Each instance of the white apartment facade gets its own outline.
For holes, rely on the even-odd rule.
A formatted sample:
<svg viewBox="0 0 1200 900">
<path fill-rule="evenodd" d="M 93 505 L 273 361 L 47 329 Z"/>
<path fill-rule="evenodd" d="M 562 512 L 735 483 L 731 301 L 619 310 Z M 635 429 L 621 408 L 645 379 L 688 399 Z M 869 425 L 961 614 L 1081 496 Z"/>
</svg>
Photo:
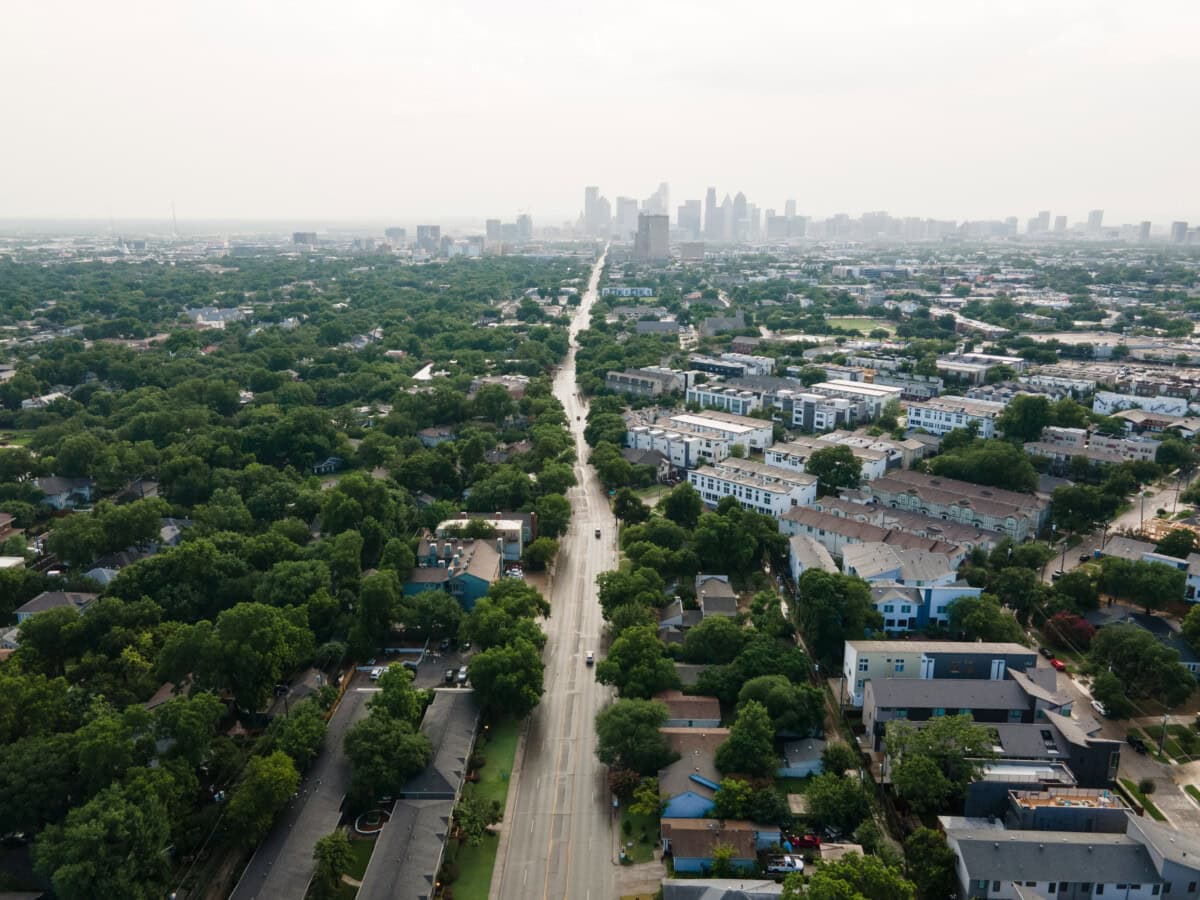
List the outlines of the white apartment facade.
<svg viewBox="0 0 1200 900">
<path fill-rule="evenodd" d="M 689 471 L 689 481 L 707 505 L 714 506 L 727 496 L 733 496 L 743 508 L 778 518 L 792 508 L 811 505 L 815 501 L 817 492 L 817 479 L 811 475 L 796 473 L 787 473 L 750 461 L 731 459 L 715 466 Z"/>
<path fill-rule="evenodd" d="M 626 433 L 626 446 L 632 449 L 657 451 L 663 454 L 675 468 L 692 469 L 706 462 L 719 462 L 729 456 L 729 442 L 720 435 L 713 433 L 693 433 L 639 424 L 628 429 Z"/>
<path fill-rule="evenodd" d="M 909 405 L 907 412 L 907 428 L 920 429 L 935 435 L 942 436 L 955 429 L 968 427 L 972 422 L 977 424 L 979 437 L 987 439 L 997 436 L 996 420 L 1004 410 L 1006 404 L 990 401 L 965 399 L 958 397 L 942 396 Z"/>
<path fill-rule="evenodd" d="M 718 411 L 712 411 L 701 413 L 685 413 L 671 417 L 667 422 L 668 427 L 687 432 L 709 432 L 719 434 L 732 445 L 736 444 L 742 446 L 745 451 L 764 450 L 773 443 L 773 423 Z"/>
<path fill-rule="evenodd" d="M 827 450 L 839 446 L 839 443 L 801 436 L 791 442 L 774 445 L 764 451 L 764 462 L 770 466 L 798 473 L 805 473 L 808 458 L 817 450 Z M 867 480 L 882 477 L 888 469 L 888 454 L 882 451 L 850 445 L 847 446 L 861 465 L 861 478 Z"/>
<path fill-rule="evenodd" d="M 811 385 L 808 392 L 830 398 L 844 399 L 865 405 L 868 418 L 873 419 L 878 418 L 887 404 L 892 401 L 900 402 L 904 389 L 897 386 L 835 379 Z"/>
<path fill-rule="evenodd" d="M 688 403 L 695 403 L 707 409 L 716 409 L 737 415 L 744 416 L 751 412 L 762 408 L 762 394 L 719 384 L 695 385 L 687 390 L 686 399 Z"/>
</svg>

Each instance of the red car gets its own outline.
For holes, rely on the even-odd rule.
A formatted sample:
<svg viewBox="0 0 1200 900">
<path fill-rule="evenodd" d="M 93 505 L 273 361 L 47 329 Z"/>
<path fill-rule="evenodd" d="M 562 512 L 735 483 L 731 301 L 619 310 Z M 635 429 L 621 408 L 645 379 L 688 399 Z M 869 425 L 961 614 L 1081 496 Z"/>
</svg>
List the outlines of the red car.
<svg viewBox="0 0 1200 900">
<path fill-rule="evenodd" d="M 818 848 L 822 845 L 819 837 L 813 834 L 798 835 L 794 834 L 787 836 L 787 841 L 791 844 L 794 849 L 805 848 Z"/>
<path fill-rule="evenodd" d="M 1049 661 L 1051 666 L 1057 671 L 1065 671 L 1066 667 L 1066 664 L 1060 660 L 1056 658 L 1051 658 Z"/>
</svg>

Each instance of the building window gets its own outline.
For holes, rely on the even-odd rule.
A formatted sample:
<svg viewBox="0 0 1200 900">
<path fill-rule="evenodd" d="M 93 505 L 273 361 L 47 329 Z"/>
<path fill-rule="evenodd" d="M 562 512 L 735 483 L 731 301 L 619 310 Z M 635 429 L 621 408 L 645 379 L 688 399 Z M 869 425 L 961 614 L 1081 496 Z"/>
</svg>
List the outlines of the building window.
<svg viewBox="0 0 1200 900">
<path fill-rule="evenodd" d="M 869 671 L 869 660 L 865 658 L 858 660 L 858 671 L 863 672 Z"/>
<path fill-rule="evenodd" d="M 934 708 L 933 713 L 934 717 L 941 717 L 946 715 L 946 711 L 945 708 Z"/>
<path fill-rule="evenodd" d="M 1051 881 L 1048 885 L 1048 893 L 1052 894 L 1057 892 L 1057 883 Z"/>
<path fill-rule="evenodd" d="M 1001 882 L 995 879 L 992 883 L 992 891 L 997 892 L 1000 890 Z"/>
<path fill-rule="evenodd" d="M 897 659 L 894 666 L 894 671 L 897 673 L 903 672 L 905 667 L 905 661 L 902 659 Z"/>
</svg>

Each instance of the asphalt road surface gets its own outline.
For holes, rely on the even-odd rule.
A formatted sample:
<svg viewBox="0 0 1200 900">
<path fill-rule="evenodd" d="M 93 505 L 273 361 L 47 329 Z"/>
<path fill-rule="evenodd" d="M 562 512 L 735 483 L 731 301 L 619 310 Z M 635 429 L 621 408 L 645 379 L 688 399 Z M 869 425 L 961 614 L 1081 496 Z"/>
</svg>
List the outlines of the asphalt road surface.
<svg viewBox="0 0 1200 900">
<path fill-rule="evenodd" d="M 587 408 L 576 392 L 574 339 L 579 330 L 586 328 L 605 256 L 601 257 L 593 271 L 589 286 L 571 328 L 572 346 L 554 381 L 554 392 L 563 404 L 576 441 L 578 485 L 568 492 L 574 515 L 568 533 L 562 537 L 551 593 L 552 614 L 544 624 L 547 632 L 545 694 L 528 722 L 523 760 L 512 786 L 505 840 L 497 860 L 490 896 L 504 900 L 608 900 L 615 895 L 615 865 L 605 767 L 596 759 L 594 716 L 611 698 L 611 690 L 595 682 L 594 669 L 585 666 L 586 651 L 599 653 L 603 622 L 597 598 L 596 575 L 616 567 L 616 531 L 605 493 L 592 468 L 586 464 L 588 449 L 583 438 Z"/>
<path fill-rule="evenodd" d="M 334 830 L 341 818 L 341 803 L 349 785 L 350 767 L 343 750 L 343 738 L 349 727 L 367 714 L 367 701 L 375 692 L 364 686 L 370 683 L 356 672 L 355 680 L 347 690 L 329 723 L 322 751 L 300 784 L 297 798 L 292 800 L 267 837 L 258 848 L 231 895 L 229 900 L 302 900 L 314 870 L 313 850 L 317 841 Z"/>
</svg>

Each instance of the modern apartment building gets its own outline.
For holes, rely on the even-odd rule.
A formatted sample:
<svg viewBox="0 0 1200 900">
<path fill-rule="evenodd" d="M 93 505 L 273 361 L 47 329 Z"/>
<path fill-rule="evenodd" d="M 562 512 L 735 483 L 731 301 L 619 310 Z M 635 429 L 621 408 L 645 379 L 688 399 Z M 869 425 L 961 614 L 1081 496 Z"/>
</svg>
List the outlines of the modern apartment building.
<svg viewBox="0 0 1200 900">
<path fill-rule="evenodd" d="M 978 528 L 1006 534 L 1018 542 L 1033 538 L 1049 518 L 1049 502 L 1032 494 L 1025 494 L 907 470 L 894 470 L 884 477 L 867 483 L 864 487 L 879 505 L 917 512 L 936 519 L 945 519 L 972 525 Z"/>
<path fill-rule="evenodd" d="M 745 451 L 764 450 L 773 444 L 773 424 L 766 421 L 713 410 L 702 413 L 688 413 L 672 416 L 665 424 L 680 431 L 713 432 L 720 434 L 732 444 L 739 444 Z"/>
<path fill-rule="evenodd" d="M 616 392 L 642 397 L 655 397 L 674 392 L 684 393 L 694 382 L 694 373 L 657 366 L 637 369 L 628 369 L 623 372 L 609 371 L 606 376 L 606 387 Z"/>
<path fill-rule="evenodd" d="M 663 455 L 674 468 L 691 469 L 705 462 L 719 462 L 729 456 L 729 442 L 723 435 L 712 432 L 687 432 L 674 429 L 645 425 L 634 425 L 626 431 L 626 444 L 629 449 L 656 451 Z"/>
<path fill-rule="evenodd" d="M 811 504 L 816 499 L 817 479 L 811 475 L 789 473 L 750 461 L 731 458 L 714 466 L 693 470 L 688 473 L 689 481 L 707 505 L 714 506 L 727 496 L 732 496 L 745 508 L 778 518 L 790 509 Z"/>
<path fill-rule="evenodd" d="M 686 399 L 688 403 L 695 403 L 708 409 L 716 409 L 743 416 L 751 412 L 762 408 L 761 394 L 718 383 L 712 384 L 695 385 L 687 390 Z"/>
<path fill-rule="evenodd" d="M 974 422 L 978 427 L 978 435 L 982 438 L 993 438 L 997 433 L 996 420 L 1004 410 L 1005 404 L 996 402 L 947 396 L 941 396 L 910 404 L 907 411 L 907 428 L 920 429 L 935 435 L 942 436 L 955 429 L 968 427 Z"/>
<path fill-rule="evenodd" d="M 764 461 L 767 465 L 800 473 L 804 472 L 808 460 L 815 451 L 828 450 L 838 446 L 838 442 L 826 441 L 821 437 L 799 436 L 791 442 L 776 444 L 764 451 Z M 864 481 L 883 476 L 888 468 L 889 456 L 885 451 L 867 448 L 851 444 L 847 446 L 861 465 L 861 476 Z"/>
</svg>

